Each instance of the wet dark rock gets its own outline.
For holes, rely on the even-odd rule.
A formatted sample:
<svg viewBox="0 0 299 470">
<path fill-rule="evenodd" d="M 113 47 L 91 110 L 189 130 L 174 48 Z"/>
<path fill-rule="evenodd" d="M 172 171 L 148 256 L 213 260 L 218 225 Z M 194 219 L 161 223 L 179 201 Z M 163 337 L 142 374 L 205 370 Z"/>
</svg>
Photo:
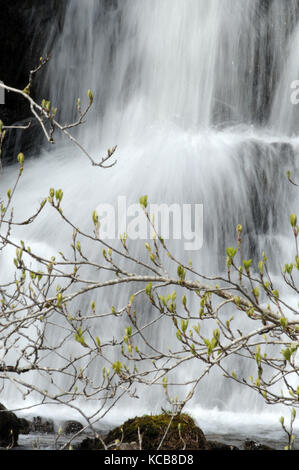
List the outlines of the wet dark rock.
<svg viewBox="0 0 299 470">
<path fill-rule="evenodd" d="M 83 429 L 83 425 L 80 422 L 76 421 L 66 421 L 63 425 L 62 427 L 64 434 L 74 434 L 82 430 Z"/>
<path fill-rule="evenodd" d="M 238 447 L 231 445 L 226 444 L 216 441 L 208 441 L 208 442 L 210 449 L 210 450 L 217 451 L 225 451 L 240 450 Z"/>
<path fill-rule="evenodd" d="M 34 417 L 33 420 L 32 426 L 32 430 L 33 432 L 44 433 L 54 433 L 54 424 L 52 420 L 48 420 L 40 417 Z"/>
<path fill-rule="evenodd" d="M 19 420 L 16 415 L 12 412 L 7 410 L 4 405 L 0 404 L 0 447 L 9 448 L 15 447 L 17 445 L 19 433 Z"/>
<path fill-rule="evenodd" d="M 244 443 L 244 450 L 256 451 L 257 450 L 274 450 L 276 449 L 272 448 L 269 446 L 259 443 L 249 439 L 247 439 Z"/>
<path fill-rule="evenodd" d="M 0 65 L 0 79 L 8 86 L 22 90 L 27 86 L 29 78 L 29 72 L 39 64 L 40 56 L 44 57 L 50 53 L 54 40 L 62 26 L 66 3 L 59 0 L 14 0 L 14 1 L 1 1 L 0 28 L 1 60 Z M 22 131 L 9 131 L 6 137 L 10 141 L 7 147 L 3 149 L 2 158 L 3 163 L 11 162 L 16 159 L 17 152 L 21 151 L 28 156 L 28 146 L 32 152 L 41 143 L 41 132 L 37 129 L 38 123 L 33 117 L 26 99 L 18 94 L 5 92 L 5 104 L 0 104 L 0 118 L 7 127 L 31 118 L 33 123 L 31 130 L 27 134 Z M 30 94 L 39 102 L 40 84 L 44 71 L 38 73 Z"/>
<path fill-rule="evenodd" d="M 28 435 L 32 430 L 32 423 L 24 418 L 19 418 L 19 433 L 22 434 Z"/>
<path fill-rule="evenodd" d="M 75 448 L 78 450 L 104 450 L 104 447 L 100 439 L 86 438 Z"/>
<path fill-rule="evenodd" d="M 62 2 L 58 0 L 14 0 L 14 1 L 1 1 L 0 30 L 1 56 L 0 67 L 0 78 L 5 84 L 22 89 L 27 85 L 28 81 L 29 71 L 38 65 L 40 56 L 51 51 L 45 51 L 44 48 L 51 37 L 55 37 L 60 28 L 64 12 L 66 2 Z M 11 93 L 6 95 L 6 106 L 0 105 L 0 118 L 8 125 L 25 118 L 31 115 L 29 107 L 26 100 Z"/>
</svg>

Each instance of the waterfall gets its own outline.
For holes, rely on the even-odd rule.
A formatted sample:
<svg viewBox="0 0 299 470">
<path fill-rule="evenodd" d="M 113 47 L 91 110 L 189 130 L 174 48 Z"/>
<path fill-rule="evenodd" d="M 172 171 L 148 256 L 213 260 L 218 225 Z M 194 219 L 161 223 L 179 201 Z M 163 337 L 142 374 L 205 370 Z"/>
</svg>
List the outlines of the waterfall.
<svg viewBox="0 0 299 470">
<path fill-rule="evenodd" d="M 119 195 L 127 196 L 128 203 L 136 202 L 143 193 L 154 203 L 198 203 L 204 205 L 204 244 L 202 249 L 192 254 L 194 264 L 205 274 L 214 274 L 225 270 L 225 248 L 236 244 L 236 225 L 240 223 L 244 226 L 244 250 L 249 258 L 258 259 L 264 249 L 268 254 L 274 275 L 279 273 L 282 260 L 290 261 L 292 250 L 288 221 L 289 214 L 298 208 L 298 191 L 287 182 L 285 175 L 287 170 L 297 171 L 298 165 L 298 107 L 290 104 L 291 82 L 299 78 L 297 47 L 299 39 L 298 1 L 264 0 L 93 0 L 69 0 L 61 33 L 56 39 L 49 68 L 44 78 L 43 90 L 57 107 L 59 120 L 69 121 L 76 116 L 76 101 L 79 96 L 83 101 L 88 89 L 94 90 L 95 104 L 86 124 L 77 131 L 77 136 L 93 155 L 103 156 L 107 148 L 118 144 L 117 165 L 109 170 L 94 170 L 72 146 L 62 146 L 51 152 L 42 152 L 38 159 L 28 162 L 16 201 L 16 214 L 27 215 L 51 186 L 64 188 L 64 212 L 86 230 L 90 229 L 90 214 L 102 202 L 115 204 Z M 221 404 L 221 410 L 259 413 L 263 408 L 262 401 L 247 389 L 238 387 L 213 374 L 203 382 L 192 404 L 208 411 Z M 15 231 L 14 236 L 28 239 L 44 253 L 53 253 L 69 242 L 70 234 L 60 229 L 50 210 L 34 227 Z M 127 298 L 128 291 L 109 291 L 109 295 L 96 294 L 99 301 L 108 306 Z M 145 395 L 143 406 L 153 409 L 161 397 L 156 389 Z M 187 256 L 179 243 L 172 243 L 176 254 L 186 261 Z M 167 344 L 163 332 L 153 330 L 156 343 Z M 13 169 L 6 172 L 7 187 L 13 177 Z M 26 206 L 18 207 L 26 194 Z M 196 366 L 189 374 L 196 374 Z"/>
</svg>

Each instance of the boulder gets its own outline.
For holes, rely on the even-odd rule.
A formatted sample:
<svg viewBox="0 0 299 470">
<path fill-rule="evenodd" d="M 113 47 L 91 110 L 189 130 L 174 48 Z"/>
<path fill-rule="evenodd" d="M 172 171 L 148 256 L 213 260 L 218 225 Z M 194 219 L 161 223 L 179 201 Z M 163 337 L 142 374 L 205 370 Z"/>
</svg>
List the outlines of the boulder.
<svg viewBox="0 0 299 470">
<path fill-rule="evenodd" d="M 83 425 L 79 422 L 70 420 L 65 422 L 62 427 L 64 434 L 74 434 L 82 430 L 83 429 Z"/>
<path fill-rule="evenodd" d="M 156 450 L 161 442 L 171 420 L 171 415 L 164 413 L 160 415 L 148 415 L 128 420 L 123 425 L 112 430 L 104 439 L 105 444 L 111 449 L 116 448 L 123 450 L 131 449 L 129 450 L 139 449 L 139 443 L 138 428 L 142 439 L 142 450 Z M 210 450 L 210 447 L 201 429 L 197 427 L 193 420 L 189 415 L 184 413 L 174 417 L 161 447 L 161 450 L 196 450 Z M 103 445 L 99 439 L 86 439 L 77 447 L 81 450 L 88 450 L 103 449 Z M 121 445 L 113 445 L 116 441 L 120 441 Z"/>
<path fill-rule="evenodd" d="M 138 433 L 138 427 L 142 438 L 142 448 L 146 450 L 153 450 L 157 449 L 167 429 L 171 419 L 171 414 L 165 413 L 158 415 L 149 415 L 128 420 L 123 424 L 123 435 L 120 427 L 112 431 L 107 435 L 106 442 L 111 442 L 116 439 L 123 440 L 123 442 L 139 442 Z M 202 430 L 197 426 L 192 418 L 188 414 L 184 413 L 174 417 L 161 447 L 161 450 L 181 450 L 184 448 L 187 450 L 209 450 L 209 445 Z"/>
<path fill-rule="evenodd" d="M 104 448 L 100 440 L 98 439 L 89 438 L 85 438 L 76 448 L 78 450 L 104 450 Z"/>
<path fill-rule="evenodd" d="M 19 433 L 19 420 L 16 415 L 12 412 L 7 410 L 4 405 L 0 404 L 0 447 L 11 448 L 17 446 L 18 439 Z"/>
<path fill-rule="evenodd" d="M 244 443 L 244 450 L 254 450 L 252 451 L 261 450 L 276 450 L 269 446 L 259 443 L 249 439 L 246 439 Z"/>
</svg>

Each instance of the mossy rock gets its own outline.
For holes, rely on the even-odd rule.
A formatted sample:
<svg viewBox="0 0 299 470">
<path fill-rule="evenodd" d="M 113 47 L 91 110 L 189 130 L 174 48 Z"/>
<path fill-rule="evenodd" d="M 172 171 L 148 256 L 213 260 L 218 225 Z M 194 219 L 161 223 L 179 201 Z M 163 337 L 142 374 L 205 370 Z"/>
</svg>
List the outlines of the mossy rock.
<svg viewBox="0 0 299 470">
<path fill-rule="evenodd" d="M 110 432 L 105 439 L 105 443 L 109 444 L 118 439 L 124 442 L 138 442 L 138 427 L 142 436 L 142 448 L 145 450 L 156 450 L 158 447 L 163 437 L 172 417 L 166 413 L 159 415 L 148 415 L 128 420 L 121 426 L 116 428 Z M 193 419 L 188 414 L 180 414 L 174 418 L 160 450 L 181 450 L 185 447 L 186 450 L 208 450 L 209 446 L 204 434 L 200 428 L 196 426 Z M 179 424 L 181 429 L 181 439 L 179 433 Z"/>
</svg>

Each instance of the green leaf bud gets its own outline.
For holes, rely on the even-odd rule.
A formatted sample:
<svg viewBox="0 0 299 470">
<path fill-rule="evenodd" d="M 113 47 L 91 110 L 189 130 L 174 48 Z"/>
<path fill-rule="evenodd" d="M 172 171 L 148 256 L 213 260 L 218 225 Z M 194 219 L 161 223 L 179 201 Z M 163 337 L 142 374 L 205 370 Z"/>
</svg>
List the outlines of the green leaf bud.
<svg viewBox="0 0 299 470">
<path fill-rule="evenodd" d="M 297 224 L 297 218 L 296 214 L 291 214 L 290 217 L 290 222 L 292 227 L 295 228 Z"/>
<path fill-rule="evenodd" d="M 20 165 L 22 166 L 24 162 L 24 160 L 25 158 L 23 153 L 19 153 L 17 157 L 17 159 Z"/>
<path fill-rule="evenodd" d="M 141 196 L 139 200 L 141 207 L 143 207 L 145 209 L 147 208 L 148 202 L 148 196 L 142 196 L 142 198 Z"/>
<path fill-rule="evenodd" d="M 88 95 L 90 102 L 91 105 L 93 102 L 94 97 L 93 96 L 93 92 L 90 90 L 88 90 Z"/>
<path fill-rule="evenodd" d="M 247 272 L 248 272 L 252 264 L 252 259 L 248 260 L 244 260 L 243 263 L 244 266 Z"/>
</svg>

